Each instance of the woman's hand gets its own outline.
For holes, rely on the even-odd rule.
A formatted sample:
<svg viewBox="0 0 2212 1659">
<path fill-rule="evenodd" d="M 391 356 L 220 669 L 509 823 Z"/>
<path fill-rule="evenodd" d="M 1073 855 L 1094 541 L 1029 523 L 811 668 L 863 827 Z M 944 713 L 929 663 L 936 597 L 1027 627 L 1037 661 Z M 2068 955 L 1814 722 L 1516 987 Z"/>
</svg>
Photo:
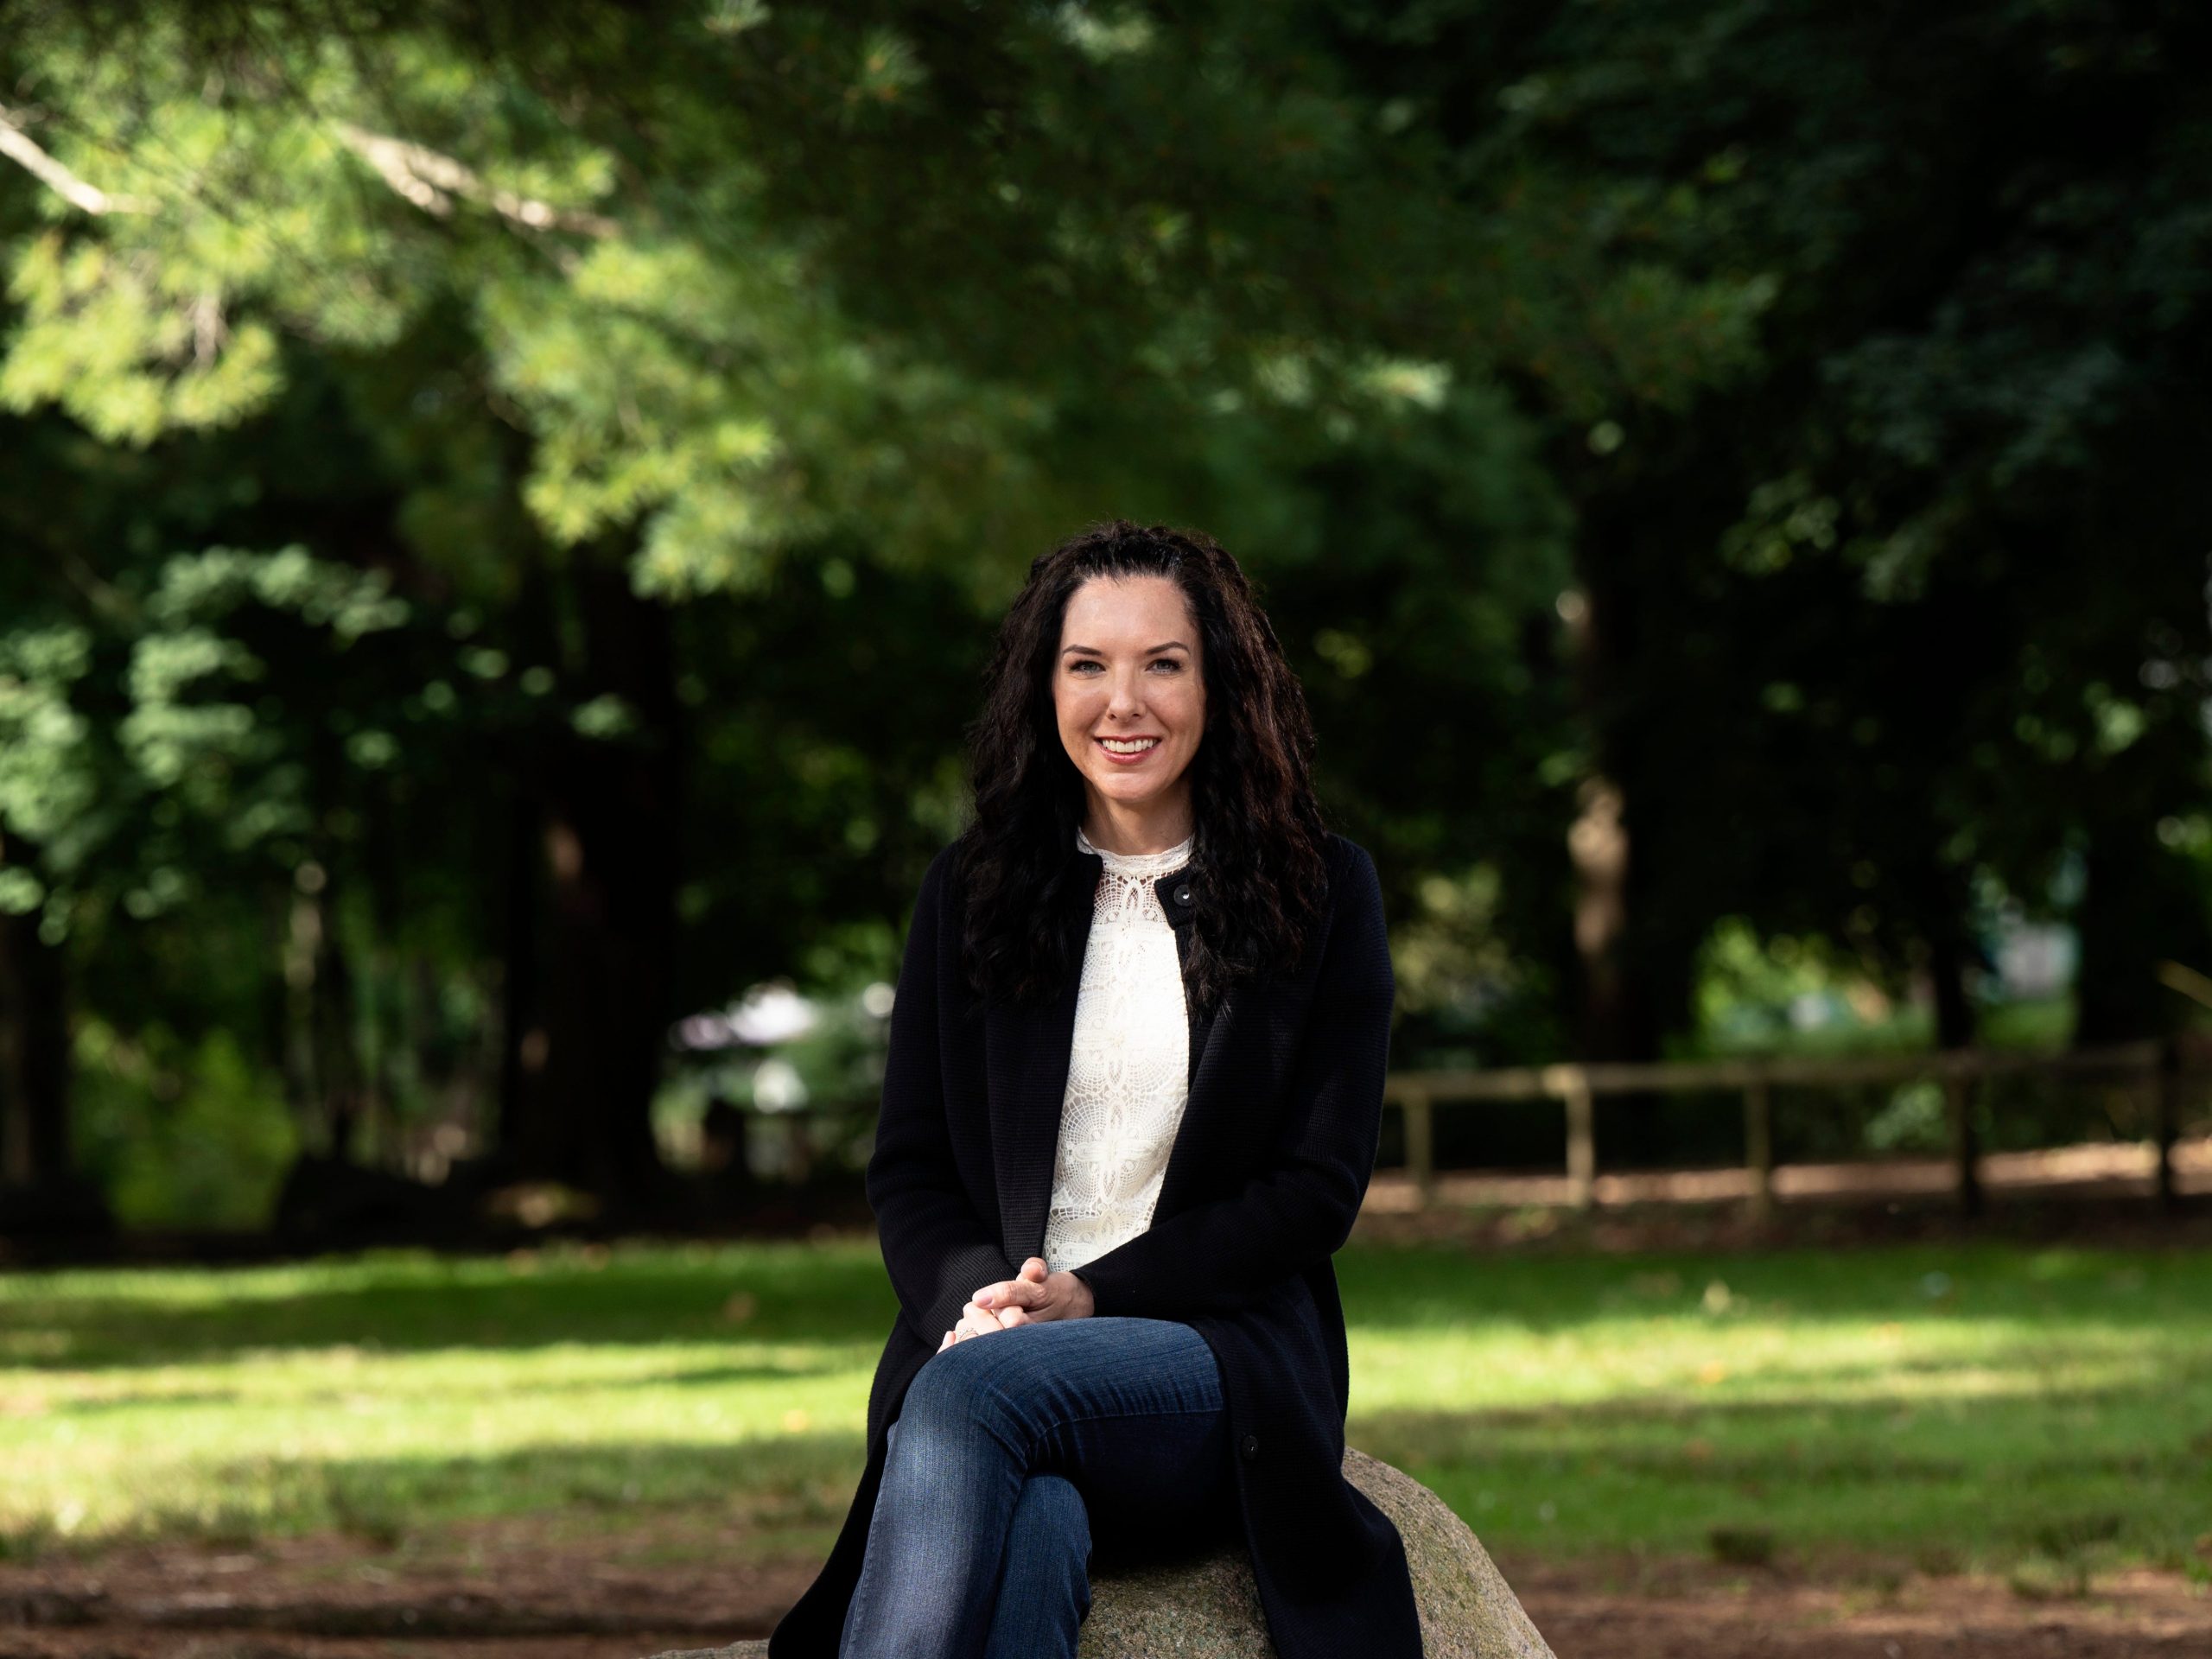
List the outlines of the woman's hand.
<svg viewBox="0 0 2212 1659">
<path fill-rule="evenodd" d="M 1030 1315 L 1018 1306 L 987 1307 L 973 1296 L 963 1308 L 960 1321 L 946 1333 L 937 1352 L 941 1352 L 958 1340 L 995 1332 L 1028 1321 Z M 1046 1265 L 1040 1258 L 1033 1257 L 1024 1263 L 1019 1279 L 985 1288 L 1003 1288 L 1006 1285 L 1029 1282 L 1041 1284 L 1046 1277 Z"/>
<path fill-rule="evenodd" d="M 982 1287 L 976 1293 L 969 1306 L 999 1315 L 1003 1325 L 1091 1317 L 1095 1308 L 1090 1287 L 1071 1271 L 1048 1272 L 1044 1260 L 1033 1256 L 1024 1262 L 1018 1278 Z"/>
</svg>

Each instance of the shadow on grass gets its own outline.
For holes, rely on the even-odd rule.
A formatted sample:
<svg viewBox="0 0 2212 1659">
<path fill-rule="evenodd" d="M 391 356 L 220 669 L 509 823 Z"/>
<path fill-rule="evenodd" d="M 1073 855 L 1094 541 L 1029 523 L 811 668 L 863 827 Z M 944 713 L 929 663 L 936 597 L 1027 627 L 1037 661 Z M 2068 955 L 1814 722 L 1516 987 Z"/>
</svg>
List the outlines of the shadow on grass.
<svg viewBox="0 0 2212 1659">
<path fill-rule="evenodd" d="M 872 1365 L 875 1355 L 872 1349 L 862 1353 L 853 1351 L 834 1351 L 792 1363 L 713 1366 L 613 1376 L 532 1378 L 523 1391 L 531 1396 L 572 1395 L 611 1395 L 639 1389 L 702 1389 L 760 1382 L 791 1382 L 847 1373 Z M 203 1389 L 171 1392 L 152 1386 L 143 1391 L 131 1390 L 90 1397 L 63 1397 L 45 1407 L 54 1419 L 105 1414 L 124 1410 L 239 1407 L 264 1397 L 242 1389 Z M 342 1408 L 360 1397 L 360 1386 L 289 1388 L 282 1396 L 287 1408 Z"/>
<path fill-rule="evenodd" d="M 1428 1483 L 1487 1541 L 1548 1554 L 1619 1549 L 1702 1554 L 1732 1529 L 1755 1529 L 1792 1554 L 1868 1549 L 1916 1559 L 1930 1550 L 1994 1567 L 2095 1546 L 2172 1570 L 2190 1567 L 2212 1497 L 2212 1451 L 2189 1444 L 2190 1428 L 2212 1403 L 2199 1384 L 2193 1415 L 2161 1369 L 2128 1387 L 2017 1393 L 1942 1410 L 1878 1395 L 1853 1405 L 1783 1400 L 1618 1402 L 1516 1410 L 1362 1412 L 1349 1425 L 1350 1442 Z M 2089 1421 L 2104 1426 L 2094 1438 L 2077 1432 Z"/>
<path fill-rule="evenodd" d="M 880 1346 L 897 1307 L 872 1241 L 830 1243 L 620 1252 L 597 1262 L 550 1255 L 516 1264 L 497 1258 L 376 1257 L 285 1268 L 11 1275 L 0 1280 L 0 1369 L 97 1369 L 217 1361 L 238 1355 L 360 1346 L 386 1352 L 741 1342 Z M 1356 1332 L 1478 1332 L 1501 1325 L 1539 1334 L 1655 1319 L 1758 1319 L 1808 1327 L 1831 1323 L 1980 1320 L 2152 1332 L 2212 1327 L 2212 1281 L 2200 1254 L 1968 1247 L 1738 1255 L 1484 1257 L 1451 1248 L 1353 1246 L 1336 1257 L 1348 1319 Z"/>
<path fill-rule="evenodd" d="M 1966 1353 L 1833 1364 L 1816 1356 L 1800 1369 L 1764 1362 L 1745 1374 L 1742 1388 L 1755 1398 L 1693 1389 L 1688 1376 L 1652 1389 L 1599 1400 L 1483 1408 L 1459 1417 L 1497 1427 L 1555 1427 L 1568 1421 L 1618 1425 L 1681 1423 L 1723 1412 L 1739 1418 L 1813 1416 L 1879 1402 L 1888 1412 L 2002 1412 L 2030 1408 L 2083 1417 L 2126 1406 L 2169 1409 L 2177 1437 L 2194 1435 L 2200 1453 L 2212 1446 L 2212 1416 L 2201 1425 L 2178 1402 L 2201 1399 L 2212 1414 L 2212 1350 L 2193 1350 L 2177 1344 L 2150 1351 L 2115 1345 L 2074 1353 L 2086 1365 L 2097 1368 L 2107 1354 L 2124 1355 L 2130 1375 L 2125 1382 L 2066 1385 L 2049 1379 L 2053 1345 L 2033 1336 L 1980 1342 Z M 1962 1373 L 1975 1375 L 1972 1389 L 1945 1392 L 1941 1380 Z"/>
<path fill-rule="evenodd" d="M 865 1461 L 859 1433 L 804 1432 L 748 1441 L 528 1447 L 493 1456 L 233 1459 L 210 1469 L 192 1495 L 147 1505 L 119 1534 L 77 1539 L 77 1549 L 144 1538 L 240 1548 L 265 1538 L 336 1531 L 384 1548 L 453 1525 L 519 1517 L 589 1536 L 674 1522 L 707 1535 L 735 1525 L 745 1531 L 747 1554 L 760 1556 L 821 1550 L 842 1519 Z"/>
<path fill-rule="evenodd" d="M 1500 1322 L 1535 1332 L 1565 1331 L 1599 1321 L 1671 1316 L 1705 1317 L 1710 1295 L 1732 1317 L 1783 1318 L 1797 1324 L 1957 1319 L 2082 1321 L 2147 1328 L 2196 1323 L 2212 1333 L 2212 1276 L 2202 1252 L 2042 1249 L 1976 1244 L 1834 1251 L 1791 1249 L 1756 1255 L 1670 1252 L 1630 1257 L 1584 1255 L 1491 1256 L 1450 1246 L 1354 1246 L 1339 1252 L 1335 1262 L 1349 1323 L 1379 1332 Z"/>
<path fill-rule="evenodd" d="M 2067 1443 L 2059 1429 L 2072 1414 L 2111 1404 L 2114 1394 L 2072 1393 L 2035 1403 L 2003 1438 L 1951 1442 L 1940 1423 L 1899 1442 L 1893 1402 L 1797 1415 L 1772 1403 L 1701 1405 L 1690 1423 L 1599 1406 L 1530 1412 L 1382 1412 L 1355 1416 L 1349 1440 L 1429 1484 L 1487 1542 L 1554 1555 L 1618 1549 L 1699 1554 L 1727 1529 L 1758 1529 L 1789 1557 L 1869 1549 L 1912 1560 L 1932 1550 L 1971 1564 L 2002 1564 L 2088 1548 L 2167 1566 L 2188 1559 L 2212 1483 L 2212 1461 L 2139 1442 L 2101 1448 Z M 73 1549 L 144 1537 L 241 1548 L 264 1538 L 335 1531 L 389 1550 L 410 1541 L 431 1544 L 474 1522 L 523 1522 L 549 1542 L 633 1533 L 727 1540 L 750 1560 L 819 1555 L 843 1516 L 863 1461 L 860 1434 L 802 1430 L 751 1440 L 535 1446 L 491 1455 L 232 1459 L 195 1475 L 191 1493 L 147 1504 L 118 1537 L 77 1539 Z"/>
<path fill-rule="evenodd" d="M 726 1258 L 641 1255 L 597 1267 L 563 1262 L 516 1269 L 498 1260 L 417 1258 L 237 1273 L 240 1295 L 223 1296 L 220 1271 L 118 1275 L 105 1287 L 99 1274 L 22 1275 L 0 1303 L 0 1368 L 89 1370 L 219 1361 L 244 1353 L 357 1346 L 389 1353 L 458 1349 L 523 1350 L 561 1344 L 633 1345 L 731 1341 L 881 1345 L 898 1307 L 874 1248 L 835 1249 L 732 1253 Z"/>
</svg>

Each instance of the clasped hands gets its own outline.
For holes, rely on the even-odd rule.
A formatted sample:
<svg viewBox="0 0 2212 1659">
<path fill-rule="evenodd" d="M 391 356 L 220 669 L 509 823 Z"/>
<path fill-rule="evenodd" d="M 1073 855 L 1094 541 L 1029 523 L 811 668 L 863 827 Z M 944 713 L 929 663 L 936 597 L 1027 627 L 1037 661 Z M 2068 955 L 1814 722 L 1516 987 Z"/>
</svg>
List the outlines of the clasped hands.
<svg viewBox="0 0 2212 1659">
<path fill-rule="evenodd" d="M 1014 1279 L 981 1286 L 964 1306 L 957 1324 L 946 1332 L 937 1352 L 942 1352 L 959 1340 L 990 1334 L 1027 1323 L 1090 1317 L 1095 1306 L 1090 1286 L 1071 1271 L 1049 1271 L 1043 1258 L 1033 1256 L 1025 1261 Z"/>
</svg>

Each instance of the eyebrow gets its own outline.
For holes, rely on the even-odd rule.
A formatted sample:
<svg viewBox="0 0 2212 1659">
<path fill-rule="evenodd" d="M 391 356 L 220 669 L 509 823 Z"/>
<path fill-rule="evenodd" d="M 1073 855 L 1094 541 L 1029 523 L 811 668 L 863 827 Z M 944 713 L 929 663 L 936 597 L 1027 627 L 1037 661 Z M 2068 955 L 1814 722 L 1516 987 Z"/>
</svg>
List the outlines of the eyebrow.
<svg viewBox="0 0 2212 1659">
<path fill-rule="evenodd" d="M 1071 645 L 1063 648 L 1062 655 L 1078 653 L 1098 656 L 1106 654 L 1096 648 L 1084 645 Z M 1187 649 L 1191 648 L 1184 642 L 1178 640 L 1166 642 L 1149 647 L 1143 654 L 1151 655 L 1172 649 Z"/>
</svg>

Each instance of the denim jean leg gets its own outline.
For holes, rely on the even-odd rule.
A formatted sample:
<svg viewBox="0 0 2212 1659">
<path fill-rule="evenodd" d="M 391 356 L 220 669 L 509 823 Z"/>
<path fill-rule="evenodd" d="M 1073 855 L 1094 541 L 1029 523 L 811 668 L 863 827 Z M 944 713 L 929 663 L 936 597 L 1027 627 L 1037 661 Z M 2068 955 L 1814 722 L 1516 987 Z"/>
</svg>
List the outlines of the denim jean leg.
<svg viewBox="0 0 2212 1659">
<path fill-rule="evenodd" d="M 840 1659 L 980 1659 L 990 1650 L 1003 1577 L 1020 1606 L 1008 1609 L 1009 1625 L 1043 1625 L 1046 1636 L 1023 1635 L 1028 1653 L 1071 1652 L 1089 1599 L 1085 1551 L 1072 1545 L 1077 1514 L 1087 1541 L 1094 1501 L 1166 1516 L 1219 1493 L 1229 1477 L 1220 1375 L 1209 1347 L 1190 1327 L 1166 1321 L 1110 1318 L 1027 1325 L 961 1343 L 929 1358 L 909 1386 L 889 1440 L 861 1567 L 844 1628 Z M 1025 1496 L 1044 1510 L 1046 1524 L 1008 1544 Z M 1041 1570 L 1008 1563 L 1033 1548 L 1056 1558 Z M 1037 1476 L 1063 1477 L 1065 1495 Z M 1072 1579 L 1084 1584 L 1080 1597 L 1065 1588 Z"/>
<path fill-rule="evenodd" d="M 936 1399 L 945 1391 L 925 1389 L 918 1377 L 893 1433 L 870 1525 L 862 1567 L 844 1627 L 840 1659 L 972 1659 L 981 1653 L 995 1594 L 1009 1518 L 1019 1497 L 1023 1475 L 1020 1459 L 991 1443 L 987 1426 Z"/>
<path fill-rule="evenodd" d="M 855 1623 L 864 1609 L 874 1604 L 878 1580 L 888 1572 L 888 1553 L 880 1557 L 871 1550 L 866 1554 L 842 1625 L 838 1650 L 839 1659 L 852 1659 L 863 1650 L 855 1642 Z M 901 1423 L 895 1419 L 887 1428 L 886 1471 L 896 1454 Z M 870 1535 L 872 1539 L 876 1524 L 887 1516 L 880 1486 L 871 1518 Z"/>
<path fill-rule="evenodd" d="M 1036 1473 L 1027 1478 L 1014 1513 L 985 1659 L 1074 1659 L 1077 1631 L 1090 1608 L 1090 1529 L 1085 1503 L 1071 1481 L 1056 1473 Z"/>
</svg>

